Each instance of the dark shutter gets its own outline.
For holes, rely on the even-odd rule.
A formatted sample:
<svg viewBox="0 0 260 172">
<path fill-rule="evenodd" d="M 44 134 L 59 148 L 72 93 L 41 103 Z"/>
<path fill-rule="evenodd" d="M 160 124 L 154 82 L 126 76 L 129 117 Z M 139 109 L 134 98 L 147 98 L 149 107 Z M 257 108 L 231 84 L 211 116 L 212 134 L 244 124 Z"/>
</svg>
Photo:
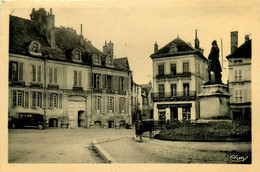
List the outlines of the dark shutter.
<svg viewBox="0 0 260 172">
<path fill-rule="evenodd" d="M 77 71 L 74 71 L 74 86 L 77 86 Z"/>
<path fill-rule="evenodd" d="M 25 93 L 25 105 L 24 103 L 25 107 L 25 108 L 29 108 L 29 92 L 27 90 Z"/>
<path fill-rule="evenodd" d="M 53 106 L 53 93 L 50 93 L 49 96 L 49 107 L 52 108 Z"/>
<path fill-rule="evenodd" d="M 62 108 L 62 102 L 63 104 L 62 99 L 62 94 L 59 94 L 59 108 Z"/>
<path fill-rule="evenodd" d="M 106 75 L 104 74 L 102 74 L 102 88 L 105 89 L 106 89 Z"/>
<path fill-rule="evenodd" d="M 12 61 L 9 61 L 9 81 L 12 81 Z"/>
<path fill-rule="evenodd" d="M 15 90 L 13 90 L 13 106 L 16 107 L 17 103 L 16 105 L 17 95 L 17 91 Z"/>
<path fill-rule="evenodd" d="M 45 108 L 46 108 L 46 93 L 43 93 L 43 95 L 42 100 L 43 98 L 42 103 L 42 107 Z"/>
<path fill-rule="evenodd" d="M 23 81 L 23 63 L 19 63 L 19 81 Z"/>
<path fill-rule="evenodd" d="M 51 66 L 49 69 L 49 83 L 52 83 L 53 81 L 53 68 Z"/>
<path fill-rule="evenodd" d="M 32 82 L 36 82 L 36 69 L 35 65 L 32 64 Z"/>
<path fill-rule="evenodd" d="M 111 97 L 107 97 L 107 113 L 111 112 L 110 111 L 110 101 Z M 112 110 L 112 112 L 113 112 L 113 111 Z"/>
<path fill-rule="evenodd" d="M 54 68 L 54 84 L 57 84 L 57 68 Z"/>
<path fill-rule="evenodd" d="M 38 76 L 38 82 L 41 82 L 41 66 L 38 66 L 38 72 L 37 70 Z"/>
<path fill-rule="evenodd" d="M 36 105 L 36 92 L 34 90 L 32 93 L 32 107 L 35 107 Z"/>
<path fill-rule="evenodd" d="M 79 80 L 78 78 L 79 82 L 79 85 L 77 86 L 82 86 L 82 71 L 79 71 Z"/>
<path fill-rule="evenodd" d="M 119 113 L 123 112 L 122 111 L 122 98 L 119 98 Z"/>
</svg>

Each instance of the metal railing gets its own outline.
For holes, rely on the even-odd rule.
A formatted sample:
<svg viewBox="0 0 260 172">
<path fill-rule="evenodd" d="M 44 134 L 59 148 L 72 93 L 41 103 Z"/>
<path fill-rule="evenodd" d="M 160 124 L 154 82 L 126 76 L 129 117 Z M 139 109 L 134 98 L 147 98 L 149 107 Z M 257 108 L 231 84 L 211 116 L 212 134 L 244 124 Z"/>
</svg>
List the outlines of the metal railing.
<svg viewBox="0 0 260 172">
<path fill-rule="evenodd" d="M 183 72 L 181 73 L 177 73 L 163 74 L 157 74 L 156 77 L 158 79 L 172 78 L 183 77 L 190 77 L 191 76 L 191 72 Z"/>
<path fill-rule="evenodd" d="M 171 99 L 178 98 L 185 98 L 196 97 L 196 91 L 183 92 L 183 91 L 181 92 L 165 92 L 159 93 L 161 92 L 152 93 L 152 97 L 153 99 L 168 98 L 173 98 Z"/>
</svg>

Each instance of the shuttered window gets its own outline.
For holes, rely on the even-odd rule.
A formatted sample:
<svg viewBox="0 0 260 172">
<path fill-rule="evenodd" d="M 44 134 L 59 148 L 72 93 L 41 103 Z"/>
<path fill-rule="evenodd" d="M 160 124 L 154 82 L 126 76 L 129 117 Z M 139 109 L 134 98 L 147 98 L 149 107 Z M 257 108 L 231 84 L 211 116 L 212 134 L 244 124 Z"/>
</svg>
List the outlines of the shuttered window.
<svg viewBox="0 0 260 172">
<path fill-rule="evenodd" d="M 114 98 L 113 97 L 109 97 L 109 110 L 110 112 L 114 112 Z"/>
<path fill-rule="evenodd" d="M 45 108 L 46 108 L 46 93 L 43 93 L 43 95 L 42 100 L 43 98 L 42 103 L 42 107 Z"/>
<path fill-rule="evenodd" d="M 17 98 L 16 99 L 17 94 L 16 96 L 16 90 L 13 90 L 13 106 L 15 107 L 16 106 L 16 102 Z"/>
<path fill-rule="evenodd" d="M 42 94 L 38 92 L 36 94 L 36 107 L 41 107 L 42 105 Z"/>
<path fill-rule="evenodd" d="M 62 102 L 63 104 L 62 99 L 62 94 L 59 94 L 59 108 L 62 108 Z"/>
<path fill-rule="evenodd" d="M 120 113 L 124 113 L 125 111 L 125 98 L 120 98 L 119 107 L 119 109 Z"/>
<path fill-rule="evenodd" d="M 158 67 L 158 74 L 160 75 L 164 75 L 164 64 L 160 64 Z"/>
<path fill-rule="evenodd" d="M 23 106 L 23 98 L 24 100 L 23 96 L 23 92 L 19 91 L 17 93 L 17 106 Z"/>
<path fill-rule="evenodd" d="M 171 64 L 170 68 L 171 66 L 171 75 L 176 75 L 176 64 L 174 63 L 175 64 Z"/>
<path fill-rule="evenodd" d="M 190 72 L 189 69 L 189 62 L 184 62 L 183 65 L 183 73 L 187 73 Z"/>
<path fill-rule="evenodd" d="M 82 87 L 82 71 L 74 71 L 74 86 L 77 86 Z"/>
<path fill-rule="evenodd" d="M 52 85 L 53 81 L 53 68 L 51 66 L 49 69 L 49 83 L 51 83 Z"/>
<path fill-rule="evenodd" d="M 79 81 L 78 86 L 82 86 L 82 71 L 79 71 Z"/>
<path fill-rule="evenodd" d="M 77 71 L 74 71 L 74 86 L 77 86 L 77 81 L 78 83 L 77 78 Z"/>
<path fill-rule="evenodd" d="M 96 109 L 99 113 L 101 109 L 101 97 L 97 97 L 96 102 Z"/>
<path fill-rule="evenodd" d="M 25 92 L 25 107 L 28 108 L 29 108 L 29 92 Z"/>
<path fill-rule="evenodd" d="M 38 66 L 37 77 L 38 82 L 41 82 L 41 66 Z"/>
<path fill-rule="evenodd" d="M 55 69 L 54 67 L 54 84 L 57 84 L 57 72 L 58 72 L 56 67 Z"/>
<path fill-rule="evenodd" d="M 18 72 L 19 77 L 19 81 L 23 81 L 23 63 L 20 62 L 19 65 L 19 74 Z"/>
<path fill-rule="evenodd" d="M 32 97 L 31 95 L 32 99 L 32 103 L 31 106 L 34 107 L 36 107 L 36 92 L 35 91 L 31 92 Z"/>
</svg>

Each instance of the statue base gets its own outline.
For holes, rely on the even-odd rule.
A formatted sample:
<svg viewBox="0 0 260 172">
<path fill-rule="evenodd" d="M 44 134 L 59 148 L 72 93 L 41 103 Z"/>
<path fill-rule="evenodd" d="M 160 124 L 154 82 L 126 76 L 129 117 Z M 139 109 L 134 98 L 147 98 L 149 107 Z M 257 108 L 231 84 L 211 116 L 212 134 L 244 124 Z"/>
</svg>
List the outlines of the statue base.
<svg viewBox="0 0 260 172">
<path fill-rule="evenodd" d="M 216 84 L 212 85 L 206 85 L 202 86 L 203 90 L 198 96 L 200 100 L 200 118 L 198 119 L 231 119 L 230 117 L 228 104 L 230 95 L 228 92 L 228 87 L 224 85 L 220 84 Z"/>
</svg>

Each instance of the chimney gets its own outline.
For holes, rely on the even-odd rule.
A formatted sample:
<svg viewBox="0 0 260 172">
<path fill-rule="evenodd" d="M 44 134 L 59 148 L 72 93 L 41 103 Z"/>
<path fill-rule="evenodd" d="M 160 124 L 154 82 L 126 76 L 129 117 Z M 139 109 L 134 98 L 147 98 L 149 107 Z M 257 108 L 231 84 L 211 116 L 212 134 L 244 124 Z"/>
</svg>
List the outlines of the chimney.
<svg viewBox="0 0 260 172">
<path fill-rule="evenodd" d="M 107 54 L 110 54 L 113 58 L 113 50 L 114 52 L 113 48 L 113 44 L 110 39 L 110 43 L 109 41 L 107 49 Z"/>
<path fill-rule="evenodd" d="M 155 42 L 154 47 L 154 52 L 157 52 L 158 50 L 158 46 L 157 42 Z"/>
<path fill-rule="evenodd" d="M 81 23 L 81 29 L 80 34 L 82 37 L 82 25 Z"/>
<path fill-rule="evenodd" d="M 37 30 L 41 33 L 45 33 L 46 31 L 46 13 L 47 13 L 44 8 L 40 8 L 39 10 L 35 11 L 35 9 L 33 8 L 31 13 L 30 16 L 31 20 L 35 22 Z"/>
<path fill-rule="evenodd" d="M 231 53 L 235 52 L 237 50 L 238 46 L 238 31 L 232 31 L 231 34 Z"/>
<path fill-rule="evenodd" d="M 250 40 L 250 35 L 248 34 L 246 35 L 245 36 L 245 42 Z"/>
<path fill-rule="evenodd" d="M 105 41 L 105 45 L 103 47 L 103 52 L 106 56 L 107 54 L 107 41 Z"/>
<path fill-rule="evenodd" d="M 195 49 L 199 50 L 200 48 L 199 43 L 200 45 L 199 39 L 197 37 L 197 28 L 195 31 L 195 38 L 194 43 L 195 41 L 194 46 L 195 44 Z"/>
<path fill-rule="evenodd" d="M 50 8 L 50 12 L 46 18 L 47 27 L 46 28 L 46 34 L 49 44 L 50 42 L 51 48 L 55 48 L 56 47 L 55 38 L 55 15 L 52 14 L 52 8 Z"/>
</svg>

